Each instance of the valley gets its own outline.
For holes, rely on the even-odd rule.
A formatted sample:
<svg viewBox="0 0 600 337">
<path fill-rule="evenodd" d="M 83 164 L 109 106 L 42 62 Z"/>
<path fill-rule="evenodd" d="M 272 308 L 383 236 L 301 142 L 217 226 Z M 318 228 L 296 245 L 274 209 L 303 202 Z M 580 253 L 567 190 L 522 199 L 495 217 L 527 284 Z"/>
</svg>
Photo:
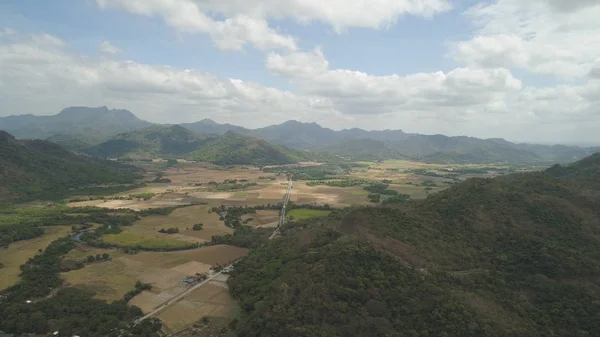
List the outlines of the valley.
<svg viewBox="0 0 600 337">
<path fill-rule="evenodd" d="M 342 336 L 354 331 L 382 336 L 398 330 L 414 336 L 428 336 L 427 325 L 462 336 L 500 336 L 489 331 L 511 332 L 534 331 L 546 317 L 530 310 L 533 305 L 555 305 L 539 298 L 538 289 L 557 289 L 563 297 L 581 291 L 593 299 L 596 286 L 588 280 L 595 272 L 593 238 L 596 220 L 597 154 L 568 166 L 555 165 L 548 169 L 543 160 L 523 161 L 496 157 L 483 160 L 431 160 L 382 152 L 372 157 L 351 142 L 353 154 L 335 155 L 316 149 L 295 149 L 269 143 L 238 128 L 212 126 L 222 134 L 209 136 L 195 133 L 181 126 L 153 126 L 118 134 L 103 142 L 76 142 L 82 146 L 68 150 L 47 141 L 16 139 L 8 134 L 1 134 L 4 177 L 0 179 L 0 236 L 2 245 L 0 293 L 5 294 L 7 319 L 0 322 L 9 331 L 34 332 L 14 314 L 25 310 L 14 301 L 31 301 L 43 317 L 52 319 L 51 326 L 41 324 L 39 329 L 73 329 L 91 334 L 116 324 L 109 319 L 94 321 L 92 312 L 84 310 L 79 324 L 53 316 L 60 311 L 41 305 L 48 301 L 58 308 L 77 297 L 76 306 L 128 310 L 127 320 L 118 324 L 129 331 L 147 330 L 166 336 L 232 336 L 291 335 L 316 321 L 322 335 Z M 497 294 L 503 291 L 510 299 L 522 284 L 537 284 L 522 313 L 532 320 L 522 320 L 507 313 L 515 309 L 515 301 L 501 302 Z M 586 279 L 582 290 L 553 277 Z M 555 283 L 542 285 L 531 280 L 529 273 L 541 273 Z M 389 320 L 400 312 L 417 317 L 415 321 Z M 361 306 L 367 307 L 366 321 L 353 317 Z M 381 275 L 399 281 L 406 289 L 393 288 Z M 579 309 L 594 312 L 594 302 L 589 300 Z M 317 313 L 311 318 L 296 313 L 297 304 L 307 313 Z M 550 255 L 551 247 L 558 247 L 565 257 Z M 380 293 L 389 293 L 398 301 L 389 303 Z M 587 261 L 587 268 L 575 262 L 574 255 Z M 267 322 L 271 314 L 284 326 Z M 496 285 L 493 292 L 483 286 L 488 281 Z M 331 322 L 325 313 L 331 311 L 338 315 Z M 587 332 L 593 324 L 577 322 Z M 438 315 L 429 315 L 436 308 L 444 308 Z M 566 241 L 556 241 L 559 232 Z M 457 328 L 471 322 L 469 329 Z M 68 137 L 53 138 L 63 143 Z"/>
<path fill-rule="evenodd" d="M 129 299 L 129 303 L 148 314 L 176 297 L 178 301 L 156 315 L 162 322 L 164 331 L 170 333 L 181 332 L 205 317 L 230 320 L 238 316 L 240 309 L 227 290 L 227 275 L 222 275 L 183 295 L 190 287 L 185 280 L 198 275 L 207 275 L 248 254 L 248 249 L 267 239 L 279 223 L 279 209 L 287 190 L 287 176 L 295 177 L 286 216 L 289 221 L 304 221 L 311 218 L 326 217 L 334 210 L 363 205 L 374 205 L 366 188 L 377 186 L 385 192 L 379 204 L 395 195 L 406 195 L 402 202 L 425 198 L 428 194 L 443 190 L 470 176 L 491 177 L 511 171 L 507 166 L 487 167 L 476 165 L 436 165 L 394 160 L 375 162 L 360 162 L 341 165 L 313 162 L 282 166 L 219 166 L 207 163 L 184 161 L 173 162 L 157 159 L 152 161 L 132 161 L 145 175 L 132 189 L 102 195 L 82 194 L 67 197 L 59 213 L 68 218 L 64 224 L 73 226 L 72 231 L 82 230 L 75 248 L 63 257 L 61 277 L 67 287 L 73 287 L 89 293 L 93 298 L 110 302 L 124 298 L 139 282 L 152 286 Z M 68 232 L 68 227 L 46 227 L 46 233 L 37 238 L 11 243 L 6 251 L 12 260 L 3 261 L 8 277 L 2 279 L 4 290 L 17 283 L 19 266 L 46 244 Z M 102 214 L 113 219 L 109 223 L 129 218 L 115 233 L 100 220 L 85 220 Z M 42 210 L 52 204 L 32 202 L 28 207 Z M 89 257 L 108 255 L 108 259 L 89 262 Z M 227 216 L 233 210 L 240 213 L 231 218 Z M 241 228 L 250 228 L 251 232 L 242 233 Z M 130 214 L 141 214 L 131 219 Z M 94 231 L 101 234 L 92 237 Z"/>
</svg>

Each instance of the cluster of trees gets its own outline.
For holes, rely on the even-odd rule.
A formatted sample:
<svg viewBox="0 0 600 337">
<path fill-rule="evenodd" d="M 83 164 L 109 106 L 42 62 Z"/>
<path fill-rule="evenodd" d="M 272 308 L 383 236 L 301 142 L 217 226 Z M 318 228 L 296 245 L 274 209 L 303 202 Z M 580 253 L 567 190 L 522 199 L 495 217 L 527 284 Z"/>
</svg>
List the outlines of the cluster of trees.
<svg viewBox="0 0 600 337">
<path fill-rule="evenodd" d="M 130 196 L 134 198 L 146 200 L 150 200 L 155 195 L 154 193 L 146 192 L 147 193 L 142 193 L 130 195 Z"/>
<path fill-rule="evenodd" d="M 367 196 L 370 202 L 375 203 L 379 203 L 381 200 L 381 195 L 379 194 L 370 194 Z"/>
<path fill-rule="evenodd" d="M 293 176 L 295 180 L 309 180 L 313 181 L 322 180 L 329 180 L 349 174 L 354 166 L 347 164 L 341 164 L 337 165 L 331 164 L 326 165 L 304 166 L 280 167 L 275 167 L 263 168 L 263 172 L 270 173 L 280 173 Z"/>
<path fill-rule="evenodd" d="M 179 228 L 175 227 L 171 228 L 165 229 L 164 228 L 159 230 L 158 232 L 160 233 L 167 234 L 174 234 L 179 233 Z"/>
<path fill-rule="evenodd" d="M 104 254 L 89 255 L 87 256 L 86 261 L 87 263 L 100 262 L 105 261 L 109 261 L 110 259 L 110 255 L 107 253 L 102 253 Z"/>
<path fill-rule="evenodd" d="M 126 302 L 128 302 L 133 298 L 139 294 L 144 291 L 149 291 L 152 289 L 152 285 L 147 283 L 143 283 L 139 281 L 137 281 L 134 289 L 128 292 L 124 295 L 123 300 Z"/>
<path fill-rule="evenodd" d="M 142 316 L 140 308 L 130 306 L 124 301 L 117 301 L 110 304 L 100 300 L 93 299 L 93 293 L 78 288 L 60 288 L 63 282 L 59 275 L 62 257 L 76 246 L 69 238 L 61 238 L 51 243 L 46 250 L 30 259 L 21 268 L 21 281 L 16 285 L 4 291 L 0 301 L 0 330 L 8 333 L 21 334 L 44 334 L 54 331 L 59 331 L 59 336 L 70 336 L 77 334 L 88 336 L 109 336 L 120 330 L 123 336 L 150 337 L 157 337 L 161 322 L 154 320 L 133 327 L 133 319 Z M 54 289 L 61 289 L 49 296 Z"/>
<path fill-rule="evenodd" d="M 197 224 L 194 224 L 192 228 L 195 231 L 199 231 L 203 230 L 203 224 L 201 223 Z"/>
<path fill-rule="evenodd" d="M 306 182 L 307 186 L 315 186 L 322 185 L 334 187 L 350 187 L 363 185 L 369 183 L 368 181 L 362 180 L 345 179 L 343 180 L 336 180 L 316 181 L 312 181 Z"/>
</svg>

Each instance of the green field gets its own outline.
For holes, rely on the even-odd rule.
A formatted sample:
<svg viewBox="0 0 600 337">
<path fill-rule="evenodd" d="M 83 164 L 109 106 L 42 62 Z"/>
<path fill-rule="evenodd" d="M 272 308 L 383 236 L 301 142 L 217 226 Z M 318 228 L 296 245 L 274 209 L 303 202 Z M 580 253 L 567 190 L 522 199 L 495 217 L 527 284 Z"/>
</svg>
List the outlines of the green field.
<svg viewBox="0 0 600 337">
<path fill-rule="evenodd" d="M 324 210 L 302 209 L 293 209 L 288 212 L 288 215 L 294 218 L 295 219 L 302 220 L 315 217 L 323 217 L 327 216 L 330 212 L 331 211 Z"/>
<path fill-rule="evenodd" d="M 235 193 L 232 197 L 233 198 L 239 198 L 239 199 L 243 198 L 247 198 L 249 194 L 247 193 L 249 192 L 239 192 Z"/>
<path fill-rule="evenodd" d="M 132 248 L 139 247 L 143 249 L 178 248 L 194 247 L 193 243 L 178 240 L 160 236 L 152 237 L 145 235 L 139 235 L 135 233 L 127 232 L 123 232 L 118 234 L 111 234 L 103 236 L 103 242 L 104 242 L 122 247 L 130 247 Z"/>
</svg>

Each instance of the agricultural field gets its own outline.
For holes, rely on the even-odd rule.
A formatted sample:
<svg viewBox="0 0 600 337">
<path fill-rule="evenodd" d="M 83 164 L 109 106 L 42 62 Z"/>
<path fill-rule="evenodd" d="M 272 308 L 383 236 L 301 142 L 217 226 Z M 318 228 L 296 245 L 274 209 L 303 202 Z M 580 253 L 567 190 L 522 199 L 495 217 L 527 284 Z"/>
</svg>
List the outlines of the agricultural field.
<svg viewBox="0 0 600 337">
<path fill-rule="evenodd" d="M 207 273 L 212 266 L 225 265 L 246 255 L 248 249 L 224 245 L 218 245 L 190 250 L 175 252 L 145 252 L 133 255 L 110 253 L 113 257 L 111 261 L 93 263 L 86 266 L 82 269 L 61 273 L 62 278 L 70 285 L 87 289 L 94 292 L 96 298 L 110 301 L 122 299 L 125 293 L 133 289 L 137 281 L 151 284 L 154 288 L 149 292 L 144 292 L 130 301 L 146 312 L 188 289 L 181 283 L 184 279 L 197 273 Z"/>
<path fill-rule="evenodd" d="M 287 212 L 288 216 L 298 220 L 303 220 L 316 217 L 324 217 L 326 216 L 331 212 L 326 210 L 304 209 L 293 209 Z"/>
<path fill-rule="evenodd" d="M 246 224 L 255 228 L 274 228 L 278 226 L 279 222 L 279 216 L 280 212 L 276 210 L 257 210 L 255 214 L 251 214 L 243 215 L 242 218 L 243 221 L 248 221 Z"/>
<path fill-rule="evenodd" d="M 156 316 L 163 322 L 165 330 L 171 333 L 179 332 L 205 317 L 229 318 L 237 315 L 240 310 L 239 306 L 229 293 L 226 281 L 227 275 L 221 275 L 222 277 L 213 279 L 206 284 L 193 291 L 182 300 L 177 302 Z"/>
<path fill-rule="evenodd" d="M 4 267 L 0 269 L 0 291 L 1 291 L 17 283 L 19 279 L 19 274 L 21 273 L 20 266 L 26 262 L 30 258 L 37 254 L 41 250 L 45 249 L 52 241 L 65 236 L 70 232 L 70 228 L 66 226 L 54 226 L 52 227 L 44 227 L 45 232 L 42 236 L 32 239 L 19 241 L 11 243 L 8 248 L 0 248 L 0 262 Z"/>
</svg>

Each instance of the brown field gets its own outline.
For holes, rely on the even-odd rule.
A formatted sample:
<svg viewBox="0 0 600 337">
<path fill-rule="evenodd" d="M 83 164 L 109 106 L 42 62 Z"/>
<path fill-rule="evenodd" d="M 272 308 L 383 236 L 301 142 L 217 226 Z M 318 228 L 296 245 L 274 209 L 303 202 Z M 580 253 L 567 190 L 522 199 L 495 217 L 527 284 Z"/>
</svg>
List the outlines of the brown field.
<svg viewBox="0 0 600 337">
<path fill-rule="evenodd" d="M 89 265 L 82 269 L 60 274 L 68 284 L 89 289 L 96 292 L 95 298 L 111 301 L 121 299 L 125 293 L 133 289 L 136 282 L 139 281 L 152 284 L 153 288 L 150 294 L 139 295 L 132 300 L 143 309 L 149 310 L 186 290 L 181 281 L 187 277 L 199 273 L 206 273 L 213 266 L 219 264 L 224 265 L 247 254 L 247 249 L 224 245 L 219 245 L 191 250 L 178 252 L 145 252 L 134 255 L 122 255 L 108 262 L 96 263 Z"/>
<path fill-rule="evenodd" d="M 23 264 L 30 258 L 37 254 L 39 249 L 44 249 L 53 241 L 68 234 L 71 229 L 67 226 L 57 226 L 55 227 L 44 227 L 45 234 L 37 238 L 15 242 L 10 244 L 8 248 L 0 248 L 0 262 L 5 266 L 0 271 L 0 291 L 5 289 L 15 284 L 19 281 L 20 267 Z"/>
<path fill-rule="evenodd" d="M 229 293 L 225 279 L 221 280 L 213 280 L 195 290 L 179 302 L 171 306 L 157 316 L 163 323 L 167 330 L 172 333 L 181 331 L 204 317 L 230 317 L 234 315 L 239 311 L 239 307 Z"/>
<path fill-rule="evenodd" d="M 274 228 L 278 226 L 279 220 L 279 211 L 275 210 L 257 210 L 255 214 L 249 214 L 242 216 L 242 220 L 253 219 L 246 224 L 255 228 Z"/>
</svg>

